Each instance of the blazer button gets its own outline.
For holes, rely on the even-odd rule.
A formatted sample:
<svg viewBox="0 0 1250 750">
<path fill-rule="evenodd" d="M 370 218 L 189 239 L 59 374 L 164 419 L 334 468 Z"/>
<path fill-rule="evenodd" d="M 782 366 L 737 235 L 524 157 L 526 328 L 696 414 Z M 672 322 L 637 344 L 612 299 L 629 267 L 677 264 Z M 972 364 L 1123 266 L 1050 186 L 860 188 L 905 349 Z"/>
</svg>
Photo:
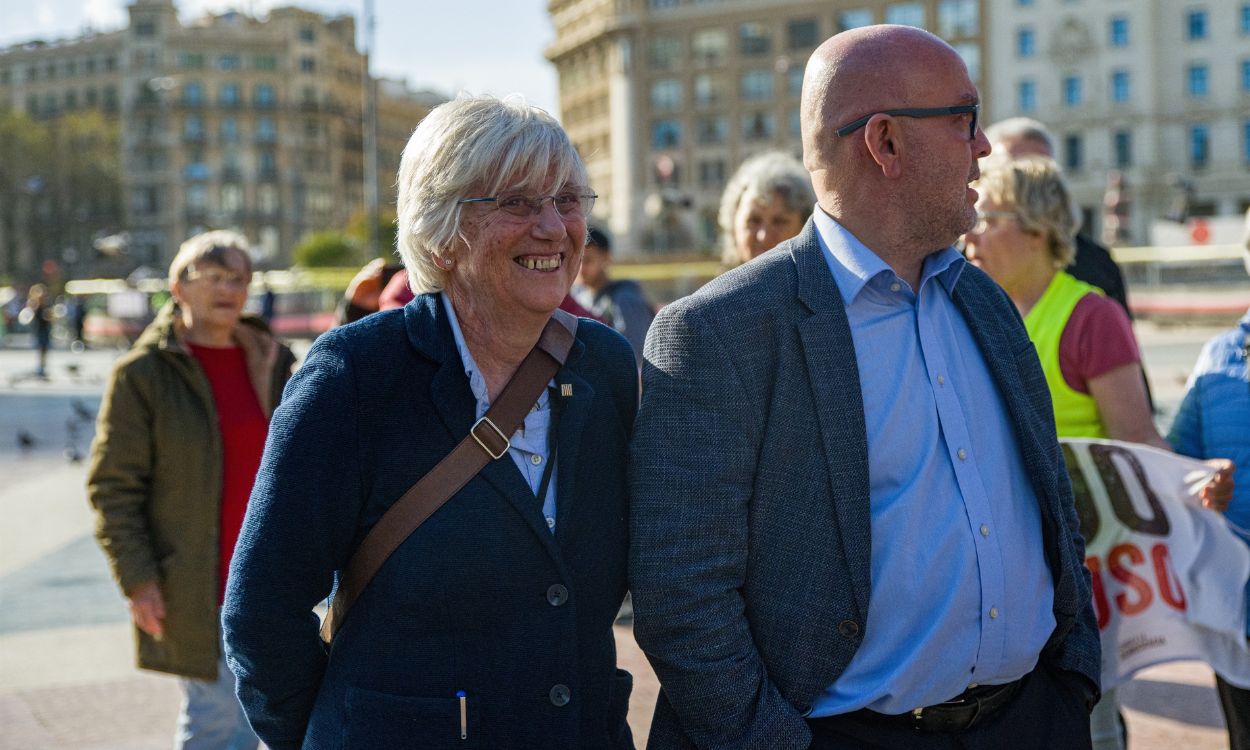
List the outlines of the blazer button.
<svg viewBox="0 0 1250 750">
<path fill-rule="evenodd" d="M 567 602 L 569 595 L 567 588 L 563 585 L 559 584 L 554 584 L 548 588 L 546 594 L 548 603 L 554 607 L 558 607 Z"/>
<path fill-rule="evenodd" d="M 550 689 L 549 698 L 553 706 L 562 707 L 568 704 L 571 699 L 571 690 L 565 685 L 561 684 L 557 684 Z"/>
<path fill-rule="evenodd" d="M 844 637 L 848 639 L 854 639 L 858 637 L 859 633 L 859 626 L 854 620 L 844 620 L 838 624 L 838 632 Z"/>
</svg>

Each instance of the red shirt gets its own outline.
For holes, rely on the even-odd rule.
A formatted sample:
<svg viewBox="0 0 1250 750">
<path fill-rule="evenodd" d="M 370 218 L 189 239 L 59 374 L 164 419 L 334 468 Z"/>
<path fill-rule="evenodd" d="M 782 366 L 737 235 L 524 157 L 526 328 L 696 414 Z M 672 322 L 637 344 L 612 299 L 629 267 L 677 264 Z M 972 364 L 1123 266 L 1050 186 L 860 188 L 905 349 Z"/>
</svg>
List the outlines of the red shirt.
<svg viewBox="0 0 1250 750">
<path fill-rule="evenodd" d="M 204 347 L 191 344 L 190 349 L 208 377 L 216 409 L 223 453 L 223 475 L 219 533 L 219 603 L 223 602 L 229 564 L 240 530 L 265 443 L 268 423 L 248 375 L 245 354 L 240 347 L 218 348 Z"/>
<path fill-rule="evenodd" d="M 1141 358 L 1129 318 L 1122 307 L 1114 299 L 1090 292 L 1078 301 L 1060 338 L 1059 349 L 1059 364 L 1065 383 L 1078 393 L 1089 394 L 1088 382 L 1125 364 L 1140 362 Z"/>
</svg>

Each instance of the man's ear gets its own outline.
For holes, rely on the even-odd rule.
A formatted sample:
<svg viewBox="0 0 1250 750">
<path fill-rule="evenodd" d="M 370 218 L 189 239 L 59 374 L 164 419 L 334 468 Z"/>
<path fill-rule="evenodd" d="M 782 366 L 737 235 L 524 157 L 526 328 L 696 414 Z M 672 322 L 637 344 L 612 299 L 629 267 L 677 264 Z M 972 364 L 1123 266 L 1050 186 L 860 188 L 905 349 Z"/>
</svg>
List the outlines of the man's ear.
<svg viewBox="0 0 1250 750">
<path fill-rule="evenodd" d="M 897 120 L 887 115 L 877 115 L 869 120 L 864 129 L 864 140 L 870 156 L 878 165 L 885 177 L 892 179 L 900 176 L 902 170 L 901 157 L 903 148 Z"/>
</svg>

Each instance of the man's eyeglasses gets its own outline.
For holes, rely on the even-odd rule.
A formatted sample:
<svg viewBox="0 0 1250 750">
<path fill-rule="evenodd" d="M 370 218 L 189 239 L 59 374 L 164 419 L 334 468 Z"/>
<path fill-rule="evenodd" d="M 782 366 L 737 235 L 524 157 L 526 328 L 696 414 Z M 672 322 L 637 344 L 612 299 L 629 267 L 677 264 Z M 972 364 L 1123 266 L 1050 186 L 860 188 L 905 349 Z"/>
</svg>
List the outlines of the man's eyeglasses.
<svg viewBox="0 0 1250 750">
<path fill-rule="evenodd" d="M 246 289 L 250 283 L 250 275 L 245 275 L 235 272 L 216 269 L 202 270 L 192 270 L 187 276 L 188 281 L 200 281 L 210 286 L 224 286 L 233 290 Z"/>
<path fill-rule="evenodd" d="M 497 196 L 459 199 L 458 204 L 495 203 L 497 209 L 516 217 L 526 218 L 538 215 L 546 201 L 550 200 L 558 214 L 567 217 L 589 216 L 598 195 L 590 192 L 579 192 L 574 189 L 547 196 L 533 196 L 517 193 L 510 193 Z"/>
<path fill-rule="evenodd" d="M 886 110 L 867 114 L 837 129 L 836 134 L 841 137 L 851 133 L 866 125 L 871 118 L 879 114 L 899 117 L 926 118 L 954 115 L 970 114 L 969 129 L 969 140 L 975 140 L 978 126 L 979 104 L 946 107 L 928 108 L 907 108 Z"/>
</svg>

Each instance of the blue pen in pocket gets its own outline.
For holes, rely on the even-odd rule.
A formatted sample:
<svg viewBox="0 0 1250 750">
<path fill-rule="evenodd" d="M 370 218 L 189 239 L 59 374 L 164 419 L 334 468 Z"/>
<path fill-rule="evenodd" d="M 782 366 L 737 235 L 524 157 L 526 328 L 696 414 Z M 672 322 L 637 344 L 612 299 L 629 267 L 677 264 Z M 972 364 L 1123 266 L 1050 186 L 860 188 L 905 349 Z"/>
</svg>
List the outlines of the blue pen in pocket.
<svg viewBox="0 0 1250 750">
<path fill-rule="evenodd" d="M 460 725 L 460 739 L 463 740 L 467 739 L 467 700 L 465 691 L 461 690 L 456 693 L 459 703 Z"/>
</svg>

